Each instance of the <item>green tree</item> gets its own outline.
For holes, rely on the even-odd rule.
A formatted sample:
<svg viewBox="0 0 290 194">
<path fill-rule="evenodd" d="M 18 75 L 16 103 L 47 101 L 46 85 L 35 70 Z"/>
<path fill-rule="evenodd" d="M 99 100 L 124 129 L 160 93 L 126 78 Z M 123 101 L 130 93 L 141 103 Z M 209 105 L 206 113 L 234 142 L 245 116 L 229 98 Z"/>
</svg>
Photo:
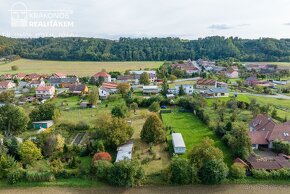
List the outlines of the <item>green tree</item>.
<svg viewBox="0 0 290 194">
<path fill-rule="evenodd" d="M 155 113 L 159 112 L 160 108 L 160 106 L 159 102 L 156 101 L 154 102 L 150 105 L 148 109 L 149 109 L 150 112 L 155 112 Z"/>
<path fill-rule="evenodd" d="M 141 133 L 141 140 L 147 143 L 157 143 L 164 142 L 166 138 L 166 132 L 163 125 L 162 121 L 160 119 L 157 114 L 151 114 L 146 120 L 143 126 Z"/>
<path fill-rule="evenodd" d="M 170 75 L 169 80 L 173 83 L 177 78 L 175 75 Z"/>
<path fill-rule="evenodd" d="M 246 177 L 246 168 L 241 164 L 235 163 L 231 166 L 230 171 L 231 178 L 232 177 L 236 179 L 241 179 Z"/>
<path fill-rule="evenodd" d="M 190 153 L 189 158 L 191 163 L 195 165 L 198 169 L 202 167 L 206 161 L 213 160 L 223 160 L 223 152 L 218 148 L 214 146 L 214 141 L 211 139 L 207 137 L 202 140 L 202 142 L 198 145 L 193 147 L 192 151 Z"/>
<path fill-rule="evenodd" d="M 142 73 L 140 76 L 140 81 L 139 79 L 140 84 L 147 85 L 151 84 L 150 83 L 150 78 L 148 73 L 146 72 Z"/>
<path fill-rule="evenodd" d="M 92 87 L 88 95 L 88 102 L 93 105 L 95 106 L 97 103 L 99 99 L 99 92 L 97 87 Z"/>
<path fill-rule="evenodd" d="M 127 83 L 122 83 L 118 84 L 117 88 L 118 92 L 122 95 L 123 99 L 125 96 L 126 98 L 130 90 L 130 85 Z"/>
<path fill-rule="evenodd" d="M 108 178 L 108 175 L 111 170 L 113 166 L 114 165 L 110 162 L 106 160 L 97 160 L 93 162 L 92 166 L 92 170 L 98 179 L 98 180 L 102 181 L 106 180 L 107 182 Z"/>
<path fill-rule="evenodd" d="M 209 184 L 216 184 L 220 183 L 227 177 L 228 173 L 228 168 L 225 163 L 221 160 L 210 160 L 206 161 L 199 171 L 198 176 L 199 174 L 199 179 L 200 179 L 202 183 Z"/>
<path fill-rule="evenodd" d="M 8 136 L 15 134 L 17 134 L 22 131 L 26 130 L 27 126 L 29 120 L 26 114 L 22 108 L 16 106 L 10 105 L 6 105 L 2 107 L 0 107 L 0 131 L 4 131 Z"/>
<path fill-rule="evenodd" d="M 139 162 L 132 160 L 134 161 L 126 160 L 122 160 L 124 161 L 116 162 L 109 172 L 109 180 L 110 184 L 117 186 L 122 186 L 131 187 L 136 186 L 141 184 L 142 180 L 144 180 L 145 176 L 144 170 Z"/>
<path fill-rule="evenodd" d="M 271 117 L 273 118 L 277 118 L 277 112 L 276 108 L 274 108 L 271 113 Z"/>
<path fill-rule="evenodd" d="M 64 148 L 65 139 L 61 136 L 63 135 L 57 134 L 50 134 L 46 139 L 44 143 L 44 145 L 42 149 L 44 154 L 44 156 L 53 156 L 51 155 L 56 154 L 63 151 L 63 146 Z"/>
<path fill-rule="evenodd" d="M 20 157 L 24 165 L 25 164 L 32 164 L 36 161 L 42 158 L 41 149 L 38 148 L 32 141 L 28 140 L 25 141 L 25 142 L 20 145 L 20 147 L 19 151 Z"/>
<path fill-rule="evenodd" d="M 17 168 L 17 163 L 13 157 L 6 154 L 1 154 L 0 157 L 0 179 L 5 178 L 6 178 L 7 174 L 13 169 Z"/>
<path fill-rule="evenodd" d="M 114 107 L 113 108 L 111 111 L 112 116 L 115 117 L 121 118 L 125 118 L 128 112 L 128 109 L 126 105 L 122 104 L 121 105 L 117 105 Z"/>
<path fill-rule="evenodd" d="M 40 104 L 40 105 L 33 109 L 29 115 L 31 121 L 33 122 L 45 120 L 52 120 L 57 121 L 60 115 L 60 111 L 59 110 L 54 104 L 50 103 L 43 103 L 45 104 Z"/>
<path fill-rule="evenodd" d="M 169 172 L 169 177 L 168 177 L 171 182 L 175 184 L 188 184 L 193 183 L 198 181 L 197 173 L 197 169 L 193 166 L 195 165 L 191 165 L 187 159 L 181 158 L 175 158 L 171 160 L 170 165 L 168 170 Z"/>
<path fill-rule="evenodd" d="M 6 90 L 8 91 L 2 91 L 0 94 L 0 102 L 9 103 L 13 103 L 15 100 L 15 91 L 11 90 Z"/>
<path fill-rule="evenodd" d="M 138 104 L 135 102 L 134 102 L 130 104 L 130 108 L 133 109 L 134 113 L 135 115 L 136 113 L 137 108 L 138 110 Z"/>
<path fill-rule="evenodd" d="M 114 149 L 118 147 L 120 145 L 128 142 L 132 136 L 133 134 L 133 128 L 129 125 L 127 121 L 121 118 L 114 117 L 112 118 L 111 116 L 107 115 L 101 115 L 97 120 L 96 125 L 97 133 L 101 139 L 103 139 L 107 146 L 108 146 Z"/>
<path fill-rule="evenodd" d="M 169 89 L 166 77 L 163 78 L 162 87 L 161 94 L 164 96 L 166 96 L 167 92 L 168 94 L 168 89 Z"/>
<path fill-rule="evenodd" d="M 180 85 L 179 88 L 179 94 L 178 92 L 179 96 L 183 96 L 186 95 L 183 85 Z"/>
</svg>

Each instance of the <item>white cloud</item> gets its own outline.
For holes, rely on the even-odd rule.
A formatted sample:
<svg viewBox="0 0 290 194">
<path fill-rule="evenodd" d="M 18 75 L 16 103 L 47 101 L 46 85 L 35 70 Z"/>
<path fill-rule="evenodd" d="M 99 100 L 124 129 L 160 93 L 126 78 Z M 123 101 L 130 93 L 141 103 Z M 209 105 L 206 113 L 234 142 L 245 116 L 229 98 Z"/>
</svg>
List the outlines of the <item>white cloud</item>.
<svg viewBox="0 0 290 194">
<path fill-rule="evenodd" d="M 120 36 L 145 37 L 155 37 L 174 36 L 184 38 L 195 39 L 201 37 L 214 35 L 231 36 L 237 36 L 245 38 L 273 37 L 278 38 L 289 37 L 290 29 L 288 26 L 290 19 L 289 13 L 290 1 L 286 0 L 278 0 L 274 1 L 270 0 L 206 0 L 81 0 L 8 0 L 1 0 L 0 15 L 0 34 L 5 34 L 15 36 L 25 33 L 28 36 L 41 36 L 41 33 L 47 33 L 43 35 L 66 36 L 70 35 L 109 38 L 117 38 Z M 62 28 L 58 29 L 46 28 L 12 28 L 10 25 L 10 11 L 11 5 L 17 1 L 21 1 L 25 3 L 30 10 L 49 9 L 54 10 L 58 9 L 73 10 L 74 14 L 70 16 L 70 20 L 74 22 L 74 28 Z"/>
</svg>

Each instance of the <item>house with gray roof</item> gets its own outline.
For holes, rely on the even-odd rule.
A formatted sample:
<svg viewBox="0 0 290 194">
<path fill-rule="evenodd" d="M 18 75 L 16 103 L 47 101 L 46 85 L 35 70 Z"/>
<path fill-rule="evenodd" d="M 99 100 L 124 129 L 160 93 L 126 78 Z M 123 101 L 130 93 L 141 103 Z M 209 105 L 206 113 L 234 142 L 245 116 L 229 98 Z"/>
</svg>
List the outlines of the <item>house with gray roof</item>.
<svg viewBox="0 0 290 194">
<path fill-rule="evenodd" d="M 219 87 L 221 88 L 212 88 L 205 91 L 203 92 L 205 93 L 203 93 L 206 98 L 213 98 L 224 97 L 228 97 L 230 92 L 230 90 L 229 89 L 224 87 Z"/>
<path fill-rule="evenodd" d="M 75 77 L 64 77 L 66 78 L 61 77 L 59 78 L 55 77 L 51 77 L 48 79 L 48 83 L 52 86 L 57 87 L 63 87 L 68 88 L 72 85 L 75 84 L 76 86 L 79 82 L 79 81 L 78 77 L 74 76 Z"/>
</svg>

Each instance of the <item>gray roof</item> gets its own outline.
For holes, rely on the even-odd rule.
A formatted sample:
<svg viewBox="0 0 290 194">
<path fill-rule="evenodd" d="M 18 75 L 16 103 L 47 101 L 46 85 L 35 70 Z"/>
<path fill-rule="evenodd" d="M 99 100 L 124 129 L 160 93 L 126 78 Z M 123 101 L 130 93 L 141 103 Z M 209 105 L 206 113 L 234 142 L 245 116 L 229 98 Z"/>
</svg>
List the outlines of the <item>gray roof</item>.
<svg viewBox="0 0 290 194">
<path fill-rule="evenodd" d="M 130 142 L 129 142 L 126 144 L 124 144 L 118 147 L 117 149 L 118 153 L 117 152 L 116 162 L 121 161 L 126 159 L 130 160 L 132 159 L 133 143 L 131 140 Z"/>
<path fill-rule="evenodd" d="M 172 138 L 173 146 L 176 147 L 186 147 L 181 133 L 172 133 Z"/>
<path fill-rule="evenodd" d="M 227 88 L 223 87 L 218 87 L 220 88 L 213 88 L 206 91 L 207 94 L 222 93 L 228 93 L 231 91 Z"/>
<path fill-rule="evenodd" d="M 51 83 L 57 83 L 55 84 L 60 83 L 74 83 L 78 82 L 78 78 L 76 77 L 72 77 L 60 78 L 56 78 L 52 77 L 48 79 L 48 82 Z"/>
</svg>

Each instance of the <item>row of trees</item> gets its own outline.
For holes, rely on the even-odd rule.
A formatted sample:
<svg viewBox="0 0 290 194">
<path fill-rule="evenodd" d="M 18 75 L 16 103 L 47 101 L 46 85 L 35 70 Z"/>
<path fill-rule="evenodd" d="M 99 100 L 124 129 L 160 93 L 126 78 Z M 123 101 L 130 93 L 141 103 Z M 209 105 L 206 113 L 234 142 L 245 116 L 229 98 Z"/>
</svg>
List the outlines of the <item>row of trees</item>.
<svg viewBox="0 0 290 194">
<path fill-rule="evenodd" d="M 0 37 L 0 56 L 4 56 L 14 54 L 20 55 L 21 57 L 35 59 L 64 60 L 79 60 L 102 61 L 161 61 L 166 60 L 168 61 L 177 60 L 205 58 L 212 59 L 220 59 L 235 58 L 242 61 L 290 61 L 290 52 L 289 39 L 280 39 L 264 38 L 253 40 L 243 39 L 230 37 L 228 38 L 216 36 L 194 40 L 184 41 L 178 38 L 121 38 L 117 41 L 93 38 L 80 38 L 76 37 L 68 38 L 49 38 L 23 39 L 13 39 L 4 37 Z"/>
</svg>

